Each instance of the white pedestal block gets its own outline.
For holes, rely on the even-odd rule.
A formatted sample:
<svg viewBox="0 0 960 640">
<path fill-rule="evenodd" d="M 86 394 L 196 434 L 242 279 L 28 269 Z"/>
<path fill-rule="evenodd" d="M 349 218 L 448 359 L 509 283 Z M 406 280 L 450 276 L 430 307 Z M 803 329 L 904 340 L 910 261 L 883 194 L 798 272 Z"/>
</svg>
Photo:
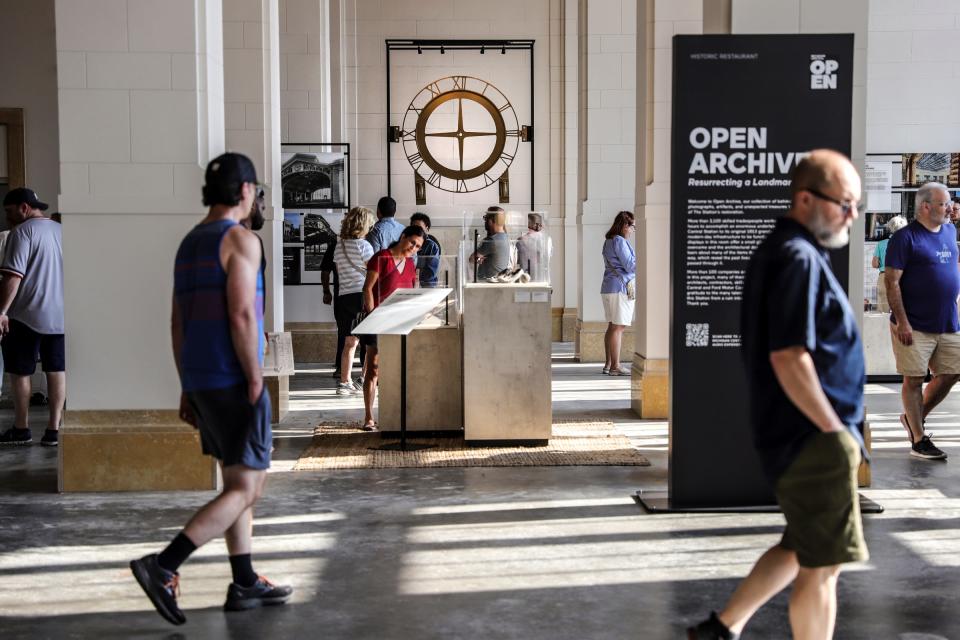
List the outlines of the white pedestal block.
<svg viewBox="0 0 960 640">
<path fill-rule="evenodd" d="M 462 354 L 460 327 L 427 324 L 415 328 L 407 338 L 407 432 L 459 430 L 463 429 Z M 400 431 L 400 355 L 401 335 L 379 335 L 378 342 L 380 359 L 379 372 L 379 423 L 381 431 Z"/>
<path fill-rule="evenodd" d="M 889 318 L 888 314 L 874 313 L 864 313 L 862 338 L 864 345 L 866 364 L 866 372 L 868 376 L 897 376 L 896 365 L 892 348 Z"/>
<path fill-rule="evenodd" d="M 468 284 L 463 287 L 463 384 L 465 441 L 475 443 L 509 441 L 545 444 L 551 434 L 552 417 L 551 400 L 551 290 L 548 285 L 531 284 Z"/>
</svg>

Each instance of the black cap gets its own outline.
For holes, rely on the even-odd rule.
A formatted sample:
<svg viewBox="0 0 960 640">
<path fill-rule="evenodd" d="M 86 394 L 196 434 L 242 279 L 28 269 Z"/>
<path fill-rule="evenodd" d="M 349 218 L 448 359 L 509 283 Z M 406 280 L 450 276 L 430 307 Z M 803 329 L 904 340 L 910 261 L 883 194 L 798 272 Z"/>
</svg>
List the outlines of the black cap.
<svg viewBox="0 0 960 640">
<path fill-rule="evenodd" d="M 256 183 L 257 179 L 254 165 L 248 157 L 242 154 L 229 152 L 221 155 L 211 161 L 206 168 L 205 182 L 208 187 L 220 188 L 237 187 L 243 183 Z"/>
<path fill-rule="evenodd" d="M 27 204 L 34 209 L 44 210 L 48 209 L 48 204 L 42 202 L 38 199 L 37 194 L 31 189 L 23 187 L 13 189 L 6 194 L 3 201 L 3 206 L 14 205 Z"/>
</svg>

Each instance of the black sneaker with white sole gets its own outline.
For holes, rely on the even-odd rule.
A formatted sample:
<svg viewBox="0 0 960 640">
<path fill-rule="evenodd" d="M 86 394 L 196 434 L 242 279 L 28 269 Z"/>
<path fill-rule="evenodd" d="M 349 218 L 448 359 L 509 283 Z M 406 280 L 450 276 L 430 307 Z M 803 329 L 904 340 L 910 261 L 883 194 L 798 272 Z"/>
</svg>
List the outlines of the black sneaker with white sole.
<svg viewBox="0 0 960 640">
<path fill-rule="evenodd" d="M 915 457 L 924 459 L 937 460 L 945 459 L 949 456 L 932 443 L 931 434 L 925 434 L 919 442 L 913 443 L 910 454 Z"/>
<path fill-rule="evenodd" d="M 54 447 L 58 446 L 58 430 L 46 429 L 40 442 L 41 446 Z"/>
<path fill-rule="evenodd" d="M 224 606 L 225 611 L 242 611 L 262 606 L 283 605 L 291 595 L 293 591 L 292 587 L 283 585 L 275 585 L 263 576 L 258 576 L 257 582 L 252 587 L 242 587 L 232 582 L 228 588 L 226 600 Z"/>
<path fill-rule="evenodd" d="M 175 625 L 183 625 L 186 621 L 185 616 L 177 604 L 177 597 L 179 593 L 179 574 L 168 571 L 159 565 L 157 561 L 157 554 L 151 554 L 130 562 L 131 571 L 138 582 L 161 616 L 169 622 Z"/>
<path fill-rule="evenodd" d="M 0 434 L 0 445 L 5 446 L 25 446 L 32 444 L 32 435 L 30 429 L 23 429 L 12 427 Z"/>
</svg>

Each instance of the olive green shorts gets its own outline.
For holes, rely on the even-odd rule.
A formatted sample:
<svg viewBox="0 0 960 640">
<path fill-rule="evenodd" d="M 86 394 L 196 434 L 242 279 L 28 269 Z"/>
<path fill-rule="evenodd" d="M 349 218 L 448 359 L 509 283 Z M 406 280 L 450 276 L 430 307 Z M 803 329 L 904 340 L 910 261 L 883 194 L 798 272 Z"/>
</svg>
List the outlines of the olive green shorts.
<svg viewBox="0 0 960 640">
<path fill-rule="evenodd" d="M 788 524 L 779 546 L 796 552 L 800 566 L 807 568 L 830 566 L 867 560 L 869 556 L 863 534 L 857 484 L 857 473 L 861 458 L 859 445 L 850 433 L 845 431 L 833 433 L 819 432 L 809 437 L 798 455 L 775 483 L 775 495 Z"/>
</svg>

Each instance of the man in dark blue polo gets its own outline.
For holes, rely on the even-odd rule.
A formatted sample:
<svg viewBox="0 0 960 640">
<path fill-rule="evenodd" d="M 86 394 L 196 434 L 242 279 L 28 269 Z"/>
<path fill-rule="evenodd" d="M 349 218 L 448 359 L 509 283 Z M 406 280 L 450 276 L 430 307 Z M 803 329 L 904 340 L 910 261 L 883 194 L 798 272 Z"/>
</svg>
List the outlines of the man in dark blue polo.
<svg viewBox="0 0 960 640">
<path fill-rule="evenodd" d="M 687 630 L 689 639 L 736 639 L 754 612 L 775 595 L 793 582 L 789 606 L 794 639 L 832 638 L 836 612 L 836 586 L 842 563 L 867 560 L 857 493 L 857 472 L 861 457 L 865 365 L 861 340 L 847 295 L 832 273 L 827 250 L 847 245 L 861 189 L 860 177 L 846 157 L 833 151 L 816 150 L 799 163 L 791 179 L 792 206 L 754 253 L 745 280 L 742 307 L 742 345 L 749 385 L 754 442 L 787 523 L 782 540 L 763 555 L 720 613 Z"/>
</svg>

